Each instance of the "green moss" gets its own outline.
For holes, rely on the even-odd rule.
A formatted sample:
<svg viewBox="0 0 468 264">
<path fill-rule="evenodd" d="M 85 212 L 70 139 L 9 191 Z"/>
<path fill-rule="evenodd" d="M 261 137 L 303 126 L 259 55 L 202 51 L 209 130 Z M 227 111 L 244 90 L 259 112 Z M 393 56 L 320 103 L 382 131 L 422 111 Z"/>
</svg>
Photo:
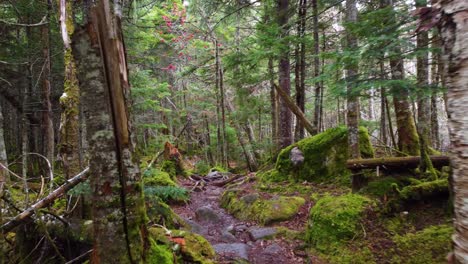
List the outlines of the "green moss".
<svg viewBox="0 0 468 264">
<path fill-rule="evenodd" d="M 223 195 L 221 199 L 221 206 L 236 217 L 242 220 L 253 220 L 265 225 L 275 222 L 283 221 L 291 218 L 297 213 L 299 209 L 305 202 L 304 198 L 298 197 L 277 196 L 270 199 L 265 199 L 258 197 L 255 199 L 247 199 L 246 196 L 239 198 L 238 195 L 238 191 L 234 190 L 228 190 Z"/>
<path fill-rule="evenodd" d="M 453 227 L 449 225 L 438 225 L 429 227 L 421 231 L 414 233 L 409 233 L 403 236 L 397 235 L 393 238 L 397 246 L 398 255 L 393 256 L 392 263 L 412 263 L 416 264 L 437 263 L 445 263 L 446 261 L 445 257 L 451 249 L 451 241 L 450 237 L 453 232 Z"/>
<path fill-rule="evenodd" d="M 263 181 L 268 182 L 280 182 L 288 180 L 289 176 L 287 173 L 280 173 L 278 170 L 274 169 L 270 169 L 272 170 L 262 171 L 257 173 L 257 177 Z"/>
<path fill-rule="evenodd" d="M 378 179 L 368 183 L 368 185 L 362 189 L 361 189 L 360 193 L 364 193 L 369 194 L 373 196 L 381 198 L 385 196 L 391 196 L 395 194 L 396 190 L 400 184 L 398 180 L 393 177 L 387 177 L 379 179 Z"/>
<path fill-rule="evenodd" d="M 178 170 L 177 169 L 177 165 L 174 161 L 166 160 L 162 163 L 161 168 L 161 170 L 167 173 L 168 173 L 171 178 L 171 179 L 175 179 L 177 175 Z"/>
<path fill-rule="evenodd" d="M 403 200 L 420 200 L 424 198 L 424 197 L 428 197 L 440 194 L 448 194 L 449 190 L 448 183 L 448 179 L 440 179 L 434 181 L 424 182 L 414 185 L 410 185 L 403 188 L 400 192 L 400 198 Z"/>
<path fill-rule="evenodd" d="M 223 172 L 228 172 L 228 170 L 223 167 L 219 165 L 217 165 L 213 167 L 208 171 L 212 172 L 214 171 Z"/>
<path fill-rule="evenodd" d="M 158 197 L 145 197 L 146 201 L 146 207 L 147 215 L 150 221 L 157 224 L 163 225 L 169 228 L 173 228 L 186 227 L 187 225 L 177 214 L 173 212 L 171 208 Z"/>
<path fill-rule="evenodd" d="M 308 228 L 306 234 L 306 239 L 316 248 L 321 251 L 327 250 L 330 246 L 333 247 L 353 238 L 360 234 L 361 229 L 360 222 L 363 212 L 372 203 L 369 199 L 360 195 L 350 193 L 339 197 L 327 196 L 321 198 L 311 210 L 309 220 Z"/>
<path fill-rule="evenodd" d="M 283 226 L 280 226 L 276 228 L 277 230 L 276 237 L 280 237 L 289 240 L 305 240 L 305 236 L 304 232 L 300 231 L 293 230 Z"/>
<path fill-rule="evenodd" d="M 201 236 L 190 232 L 179 230 L 171 230 L 169 235 L 164 229 L 157 227 L 159 228 L 149 228 L 149 232 L 151 236 L 154 240 L 156 245 L 157 244 L 163 245 L 167 248 L 171 248 L 179 254 L 180 261 L 176 263 L 186 263 L 208 264 L 212 264 L 215 256 L 215 251 L 207 240 Z M 178 238 L 184 241 L 183 245 L 176 245 L 173 239 Z M 148 262 L 151 263 L 160 263 L 160 262 L 152 262 Z M 167 262 L 161 262 L 162 264 Z M 170 263 L 174 263 L 176 262 L 168 262 Z"/>
<path fill-rule="evenodd" d="M 329 181 L 348 183 L 349 181 L 350 172 L 346 169 L 347 151 L 347 127 L 336 127 L 314 136 L 302 140 L 282 150 L 278 156 L 275 168 L 276 171 L 270 171 L 265 173 L 264 178 L 270 177 L 274 181 L 289 179 L 297 180 L 318 181 Z M 366 128 L 361 127 L 359 130 L 361 154 L 363 158 L 368 158 L 374 155 Z M 295 168 L 290 160 L 290 152 L 294 147 L 298 147 L 302 152 L 305 158 L 303 164 Z"/>
<path fill-rule="evenodd" d="M 151 237 L 150 240 L 150 249 L 147 258 L 147 263 L 169 264 L 173 264 L 174 263 L 172 251 L 167 245 L 161 244 L 163 245 L 157 244 Z"/>
<path fill-rule="evenodd" d="M 177 186 L 177 184 L 172 180 L 170 174 L 165 171 L 160 170 L 156 169 L 149 169 L 144 173 L 143 182 L 145 186 Z"/>
<path fill-rule="evenodd" d="M 325 257 L 330 263 L 343 264 L 347 263 L 351 264 L 368 264 L 377 263 L 374 259 L 371 251 L 366 245 L 362 245 L 358 247 L 357 246 L 352 248 L 342 246 L 338 247 L 331 251 L 326 253 Z"/>
</svg>

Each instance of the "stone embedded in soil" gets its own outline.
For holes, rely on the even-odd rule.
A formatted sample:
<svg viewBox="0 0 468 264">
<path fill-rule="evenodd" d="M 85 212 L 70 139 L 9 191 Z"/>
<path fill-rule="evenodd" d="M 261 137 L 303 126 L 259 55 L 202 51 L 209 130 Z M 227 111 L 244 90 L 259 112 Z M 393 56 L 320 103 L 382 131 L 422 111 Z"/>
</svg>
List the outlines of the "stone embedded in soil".
<svg viewBox="0 0 468 264">
<path fill-rule="evenodd" d="M 219 221 L 219 217 L 217 214 L 211 207 L 207 206 L 203 206 L 203 207 L 198 208 L 195 213 L 197 221 L 204 221 L 215 222 Z"/>
<path fill-rule="evenodd" d="M 259 194 L 253 193 L 255 194 L 249 194 L 244 196 L 240 198 L 240 200 L 247 204 L 252 204 L 259 198 Z"/>
<path fill-rule="evenodd" d="M 191 220 L 187 219 L 183 219 L 191 228 L 191 230 L 189 231 L 191 231 L 198 234 L 202 234 L 204 232 L 204 228 L 202 226 L 195 222 Z"/>
<path fill-rule="evenodd" d="M 273 243 L 265 248 L 264 253 L 272 255 L 278 255 L 282 252 L 283 248 L 279 245 L 277 243 Z"/>
<path fill-rule="evenodd" d="M 263 228 L 253 227 L 249 229 L 248 232 L 252 240 L 257 240 L 266 238 L 274 236 L 277 232 L 276 228 L 271 228 L 273 227 L 267 228 Z"/>
<path fill-rule="evenodd" d="M 218 254 L 226 254 L 232 255 L 235 257 L 243 258 L 244 259 L 248 259 L 248 252 L 249 246 L 243 243 L 234 243 L 232 244 L 223 243 L 219 244 L 213 245 L 213 247 Z"/>
<path fill-rule="evenodd" d="M 230 243 L 236 242 L 237 240 L 235 236 L 227 231 L 224 231 L 221 235 L 221 239 L 223 242 Z"/>
</svg>

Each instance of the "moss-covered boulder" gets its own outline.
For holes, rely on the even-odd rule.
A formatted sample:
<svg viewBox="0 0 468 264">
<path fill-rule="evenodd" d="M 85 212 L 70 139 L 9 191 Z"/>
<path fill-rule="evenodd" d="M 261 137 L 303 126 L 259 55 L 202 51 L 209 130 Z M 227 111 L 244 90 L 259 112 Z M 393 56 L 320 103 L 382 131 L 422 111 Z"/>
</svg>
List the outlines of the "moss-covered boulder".
<svg viewBox="0 0 468 264">
<path fill-rule="evenodd" d="M 152 244 L 151 246 L 150 259 L 152 258 L 161 262 L 147 262 L 150 263 L 159 263 L 163 264 L 168 263 L 185 263 L 206 264 L 210 264 L 214 263 L 215 252 L 210 243 L 206 239 L 199 235 L 187 231 L 177 230 L 171 230 L 168 232 L 161 228 L 158 227 L 154 228 L 150 228 L 149 231 Z M 170 262 L 163 262 L 169 259 L 168 250 L 171 255 Z M 158 253 L 152 251 L 156 250 L 156 249 L 162 251 Z M 177 259 L 174 259 L 174 254 Z"/>
<path fill-rule="evenodd" d="M 414 200 L 421 200 L 425 198 L 441 195 L 449 196 L 449 186 L 448 179 L 444 178 L 445 179 L 440 179 L 432 181 L 422 182 L 410 185 L 403 188 L 400 192 L 400 196 L 401 200 L 405 201 Z"/>
<path fill-rule="evenodd" d="M 295 216 L 299 210 L 300 207 L 305 204 L 305 200 L 300 197 L 277 196 L 267 199 L 263 198 L 256 194 L 251 194 L 240 196 L 240 191 L 236 190 L 227 190 L 223 195 L 221 199 L 221 206 L 236 217 L 242 220 L 252 220 L 265 225 L 275 222 L 287 220 Z"/>
<path fill-rule="evenodd" d="M 449 225 L 437 225 L 435 226 L 431 226 L 415 233 L 409 233 L 402 236 L 396 235 L 393 239 L 397 246 L 397 250 L 398 254 L 394 255 L 390 263 L 412 263 L 416 264 L 437 263 L 445 263 L 447 254 L 451 249 L 451 235 L 453 232 L 453 227 Z"/>
<path fill-rule="evenodd" d="M 159 198 L 154 196 L 150 198 L 145 196 L 146 208 L 147 216 L 152 223 L 163 225 L 169 228 L 188 228 L 187 224 L 180 216 L 173 212 L 170 206 L 165 203 Z"/>
<path fill-rule="evenodd" d="M 260 175 L 264 179 L 272 181 L 294 180 L 321 181 L 347 181 L 350 173 L 346 168 L 346 161 L 348 158 L 347 127 L 340 126 L 335 128 L 329 129 L 322 133 L 302 140 L 282 150 L 278 156 L 275 168 Z M 359 132 L 361 154 L 363 158 L 372 158 L 374 154 L 367 130 L 363 127 L 360 127 Z M 301 164 L 294 166 L 290 159 L 291 150 L 296 147 L 301 151 L 304 157 L 304 160 Z"/>
<path fill-rule="evenodd" d="M 359 235 L 362 230 L 360 223 L 365 211 L 372 203 L 369 198 L 359 195 L 350 193 L 342 196 L 336 197 L 328 195 L 318 200 L 315 206 L 311 209 L 306 234 L 306 240 L 311 243 L 313 247 L 320 251 L 325 251 L 337 246 Z"/>
</svg>

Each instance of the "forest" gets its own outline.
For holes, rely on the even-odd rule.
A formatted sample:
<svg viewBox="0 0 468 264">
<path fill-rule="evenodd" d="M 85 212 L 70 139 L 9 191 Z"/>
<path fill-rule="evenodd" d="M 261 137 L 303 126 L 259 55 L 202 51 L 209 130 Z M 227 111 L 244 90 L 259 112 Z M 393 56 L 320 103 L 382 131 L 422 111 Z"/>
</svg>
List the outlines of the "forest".
<svg viewBox="0 0 468 264">
<path fill-rule="evenodd" d="M 468 1 L 462 0 L 76 0 L 0 0 L 0 263 L 92 263 L 150 263 L 161 264 L 184 263 L 284 264 L 307 263 L 468 263 Z"/>
</svg>

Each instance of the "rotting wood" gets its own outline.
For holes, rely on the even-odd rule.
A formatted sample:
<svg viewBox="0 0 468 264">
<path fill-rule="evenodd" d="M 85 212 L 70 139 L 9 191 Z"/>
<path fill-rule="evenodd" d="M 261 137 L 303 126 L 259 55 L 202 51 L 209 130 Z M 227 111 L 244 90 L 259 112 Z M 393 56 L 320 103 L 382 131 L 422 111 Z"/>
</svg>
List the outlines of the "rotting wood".
<svg viewBox="0 0 468 264">
<path fill-rule="evenodd" d="M 412 169 L 417 168 L 420 164 L 420 156 L 411 156 L 409 157 L 387 157 L 383 158 L 363 159 L 353 159 L 347 160 L 346 165 L 347 168 L 353 170 L 368 169 L 372 169 L 378 167 L 389 169 Z M 436 167 L 450 166 L 450 158 L 447 156 L 429 156 L 435 168 Z"/>
<path fill-rule="evenodd" d="M 42 208 L 50 204 L 63 195 L 78 184 L 86 180 L 88 175 L 89 167 L 78 174 L 56 189 L 47 196 L 34 204 L 12 219 L 1 226 L 1 232 L 5 234 L 12 230 L 14 228 L 22 224 L 26 220 L 30 218 L 37 210 Z"/>
</svg>

